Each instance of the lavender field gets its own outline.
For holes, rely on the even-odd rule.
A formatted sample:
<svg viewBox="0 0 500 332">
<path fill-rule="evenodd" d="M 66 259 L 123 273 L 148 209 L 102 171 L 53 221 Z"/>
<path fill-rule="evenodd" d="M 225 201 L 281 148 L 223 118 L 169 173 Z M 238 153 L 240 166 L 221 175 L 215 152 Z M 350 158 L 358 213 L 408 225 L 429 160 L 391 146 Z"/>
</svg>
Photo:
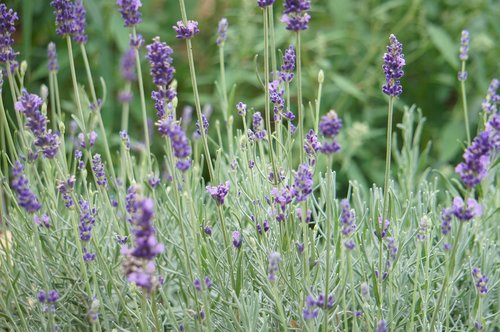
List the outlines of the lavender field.
<svg viewBox="0 0 500 332">
<path fill-rule="evenodd" d="M 500 105 L 498 5 L 475 0 L 460 8 L 450 1 L 399 1 L 221 0 L 217 1 L 115 0 L 50 0 L 38 2 L 10 0 L 0 2 L 0 331 L 500 331 L 499 253 L 500 221 Z"/>
</svg>

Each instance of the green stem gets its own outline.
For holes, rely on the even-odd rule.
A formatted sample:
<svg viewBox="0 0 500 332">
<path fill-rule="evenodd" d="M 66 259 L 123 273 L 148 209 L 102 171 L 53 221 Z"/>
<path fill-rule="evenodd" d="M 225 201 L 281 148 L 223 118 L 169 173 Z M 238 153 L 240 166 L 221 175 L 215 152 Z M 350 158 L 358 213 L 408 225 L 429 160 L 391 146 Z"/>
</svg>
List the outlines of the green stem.
<svg viewBox="0 0 500 332">
<path fill-rule="evenodd" d="M 298 120 L 298 130 L 299 152 L 300 150 L 299 157 L 299 162 L 302 163 L 304 159 L 304 152 L 302 146 L 303 141 L 304 137 L 303 119 L 304 115 L 303 116 L 302 93 L 302 80 L 301 75 L 302 77 L 301 62 L 301 38 L 300 31 L 297 31 L 296 36 L 297 49 L 296 50 L 296 57 L 297 79 L 297 86 Z"/>
<path fill-rule="evenodd" d="M 221 85 L 222 95 L 223 99 L 222 108 L 224 119 L 224 120 L 227 124 L 228 118 L 228 102 L 227 91 L 225 73 L 224 49 L 223 43 L 219 48 L 219 59 L 220 67 Z"/>
<path fill-rule="evenodd" d="M 314 130 L 316 134 L 318 134 L 319 124 L 319 117 L 321 100 L 323 81 L 324 83 L 323 75 L 324 75 L 322 70 L 320 70 L 318 81 L 319 85 L 318 86 L 318 91 L 316 103 L 315 108 L 316 108 L 315 125 Z"/>
<path fill-rule="evenodd" d="M 14 156 L 15 160 L 18 160 L 19 158 L 16 150 L 14 144 L 10 129 L 9 127 L 3 102 L 3 97 L 2 99 L 0 95 L 0 112 L 1 120 L 4 125 L 5 129 L 5 135 L 7 138 L 7 142 L 9 146 L 9 150 L 11 151 L 12 156 Z"/>
<path fill-rule="evenodd" d="M 433 332 L 434 330 L 434 326 L 437 316 L 437 315 L 441 308 L 440 307 L 448 286 L 448 283 L 451 277 L 452 278 L 454 273 L 455 257 L 463 228 L 463 222 L 460 222 L 459 227 L 453 246 L 452 251 L 450 255 L 448 267 L 445 276 L 441 289 L 438 300 L 433 313 L 430 324 L 430 331 Z M 446 312 L 448 308 L 444 308 Z"/>
<path fill-rule="evenodd" d="M 141 67 L 139 49 L 135 48 L 136 61 L 137 75 L 139 87 L 141 107 L 141 109 L 143 120 L 143 124 L 144 136 L 146 148 L 146 160 L 148 168 L 148 173 L 151 174 L 152 172 L 151 157 L 149 137 L 149 131 L 147 117 L 146 105 L 145 101 L 144 86 L 142 76 L 142 71 Z M 132 31 L 132 38 L 135 40 L 137 37 L 136 29 L 134 25 Z"/>
<path fill-rule="evenodd" d="M 270 73 L 269 72 L 269 18 L 268 11 L 271 6 L 266 6 L 263 10 L 264 32 L 264 72 L 265 80 L 264 85 L 265 93 L 265 116 L 267 133 L 268 137 L 269 151 L 269 156 L 271 163 L 274 176 L 273 177 L 273 181 L 276 185 L 279 181 L 279 174 L 275 164 L 273 147 L 272 138 L 271 116 L 269 92 Z"/>
<path fill-rule="evenodd" d="M 331 191 L 330 191 L 333 185 L 332 182 L 332 173 L 328 166 L 326 175 L 327 177 L 326 185 L 327 189 L 326 195 L 327 199 L 326 204 L 326 235 L 325 244 L 326 250 L 325 273 L 325 290 L 324 288 L 325 296 L 326 301 L 327 301 L 329 293 L 330 263 L 331 245 L 331 225 L 333 221 L 332 218 L 333 211 L 332 206 L 333 203 Z M 324 316 L 324 321 L 323 325 L 324 331 L 328 331 L 328 315 L 325 309 Z M 332 159 L 329 155 L 328 160 Z M 330 166 L 330 160 L 328 164 Z"/>
<path fill-rule="evenodd" d="M 469 124 L 468 112 L 467 101 L 466 95 L 465 80 L 461 80 L 460 82 L 461 86 L 461 94 L 463 106 L 464 115 L 464 119 L 466 132 L 467 141 L 467 145 L 471 145 L 471 140 Z M 465 71 L 465 61 L 462 61 L 462 67 L 461 67 L 463 74 Z"/>
<path fill-rule="evenodd" d="M 195 107 L 199 123 L 200 123 L 200 128 L 203 128 L 203 120 L 201 110 L 201 106 L 197 84 L 195 68 L 194 63 L 194 58 L 192 48 L 192 44 L 190 39 L 186 39 L 186 43 L 189 66 L 190 72 L 191 80 L 195 102 Z M 205 130 L 200 130 L 204 149 L 207 161 L 208 169 L 211 181 L 214 181 L 214 170 L 211 158 L 206 135 Z M 186 26 L 187 23 L 187 16 L 185 7 L 184 0 L 179 0 L 179 2 L 182 20 Z"/>
<path fill-rule="evenodd" d="M 66 37 L 68 52 L 68 56 L 70 64 L 70 68 L 72 80 L 73 87 L 76 101 L 77 107 L 79 114 L 84 135 L 86 134 L 85 118 L 84 118 L 78 86 L 76 75 L 74 60 L 72 46 L 71 38 L 68 34 Z"/>
<path fill-rule="evenodd" d="M 269 33 L 270 38 L 271 58 L 273 76 L 274 80 L 278 78 L 277 64 L 276 51 L 275 33 L 274 26 L 274 21 L 273 6 L 268 6 L 269 29 L 270 35 Z"/>
<path fill-rule="evenodd" d="M 418 281 L 419 275 L 420 266 L 421 254 L 421 247 L 418 243 L 417 248 L 416 270 L 415 272 L 413 294 L 410 324 L 410 326 L 409 330 L 412 331 L 414 330 L 414 326 L 415 310 L 417 298 L 417 294 L 419 287 L 419 279 Z"/>
</svg>

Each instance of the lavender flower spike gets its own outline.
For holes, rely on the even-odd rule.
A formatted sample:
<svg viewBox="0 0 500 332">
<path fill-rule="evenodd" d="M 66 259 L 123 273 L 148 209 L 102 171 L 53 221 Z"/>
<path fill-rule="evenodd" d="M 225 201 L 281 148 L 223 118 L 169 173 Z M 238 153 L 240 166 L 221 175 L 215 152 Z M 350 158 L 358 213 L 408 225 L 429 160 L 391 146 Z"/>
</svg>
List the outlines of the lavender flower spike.
<svg viewBox="0 0 500 332">
<path fill-rule="evenodd" d="M 13 9 L 8 9 L 6 5 L 2 3 L 0 6 L 0 63 L 15 62 L 16 54 L 12 48 L 14 41 L 12 37 L 16 30 L 15 23 L 18 19 L 17 13 L 12 10 Z"/>
<path fill-rule="evenodd" d="M 311 5 L 311 0 L 284 0 L 284 7 L 283 14 L 281 21 L 287 25 L 286 30 L 297 31 L 304 30 L 308 29 L 308 24 L 310 20 L 310 15 L 306 11 L 310 9 Z"/>
<path fill-rule="evenodd" d="M 281 259 L 280 253 L 276 252 L 272 252 L 269 256 L 268 276 L 269 281 L 275 281 L 276 279 L 276 274 L 278 271 L 279 267 L 279 263 Z"/>
<path fill-rule="evenodd" d="M 469 37 L 469 33 L 467 30 L 463 30 L 461 34 L 461 42 L 459 58 L 462 61 L 466 61 L 468 58 L 469 46 L 469 42 L 470 38 Z"/>
<path fill-rule="evenodd" d="M 34 213 L 40 209 L 41 205 L 38 201 L 34 193 L 29 189 L 28 184 L 28 179 L 24 175 L 24 169 L 22 165 L 19 161 L 16 161 L 13 167 L 12 171 L 13 179 L 11 183 L 11 187 L 16 193 L 18 197 L 18 201 L 19 205 L 25 209 L 29 213 Z"/>
<path fill-rule="evenodd" d="M 67 0 L 52 0 L 51 5 L 54 9 L 54 13 L 56 17 L 56 33 L 61 36 L 65 36 L 74 34 L 76 30 L 75 23 L 75 10 L 74 5 L 71 1 Z"/>
<path fill-rule="evenodd" d="M 223 46 L 227 38 L 228 22 L 229 21 L 225 18 L 223 18 L 219 21 L 218 26 L 218 36 L 216 42 L 217 45 L 219 46 Z"/>
<path fill-rule="evenodd" d="M 178 21 L 176 26 L 173 26 L 174 31 L 175 29 L 176 34 L 176 38 L 181 39 L 190 39 L 200 32 L 198 26 L 198 22 L 196 21 L 188 20 L 185 25 L 183 21 Z"/>
<path fill-rule="evenodd" d="M 119 11 L 123 18 L 125 27 L 131 27 L 137 25 L 142 22 L 141 15 L 139 9 L 142 5 L 141 0 L 117 0 L 116 4 L 119 6 Z"/>
<path fill-rule="evenodd" d="M 97 184 L 106 188 L 108 183 L 106 175 L 104 171 L 104 166 L 102 162 L 100 154 L 96 154 L 93 156 L 92 163 L 92 169 L 94 173 L 96 180 Z"/>
<path fill-rule="evenodd" d="M 87 43 L 88 37 L 86 34 L 86 11 L 82 0 L 77 0 L 74 5 L 74 30 L 73 38 L 76 43 L 83 44 Z"/>
<path fill-rule="evenodd" d="M 402 44 L 397 40 L 395 35 L 391 34 L 389 38 L 390 43 L 387 47 L 387 53 L 385 53 L 383 58 L 384 62 L 383 68 L 385 75 L 386 83 L 383 87 L 383 91 L 386 95 L 395 97 L 400 95 L 403 90 L 400 81 L 404 74 L 403 67 L 405 64 L 405 60 L 402 48 Z"/>
<path fill-rule="evenodd" d="M 257 0 L 257 2 L 258 6 L 262 8 L 273 5 L 275 1 L 276 0 Z"/>
<path fill-rule="evenodd" d="M 167 86 L 173 79 L 173 75 L 175 71 L 174 67 L 172 65 L 173 60 L 172 58 L 173 50 L 165 43 L 160 41 L 160 39 L 157 35 L 157 37 L 153 38 L 153 43 L 146 47 L 148 52 L 146 58 L 149 62 L 151 66 L 150 72 L 153 79 L 154 84 L 158 86 Z"/>
<path fill-rule="evenodd" d="M 207 192 L 211 195 L 214 200 L 216 201 L 217 205 L 223 205 L 224 203 L 225 198 L 229 191 L 230 187 L 230 182 L 228 181 L 227 180 L 225 184 L 221 184 L 217 186 L 207 186 L 206 188 Z"/>
<path fill-rule="evenodd" d="M 57 57 L 56 46 L 52 41 L 48 45 L 47 52 L 48 60 L 48 64 L 47 69 L 48 67 L 49 72 L 57 72 L 59 69 L 59 65 Z"/>
<path fill-rule="evenodd" d="M 294 176 L 294 183 L 292 188 L 292 192 L 295 197 L 297 202 L 301 202 L 306 200 L 308 196 L 312 193 L 313 179 L 313 175 L 307 164 L 301 164 L 298 169 Z"/>
<path fill-rule="evenodd" d="M 500 86 L 500 80 L 493 78 L 491 82 L 488 89 L 487 94 L 481 105 L 483 111 L 488 113 L 495 114 L 497 111 L 497 106 L 496 104 L 500 103 L 500 95 L 496 93 Z"/>
</svg>

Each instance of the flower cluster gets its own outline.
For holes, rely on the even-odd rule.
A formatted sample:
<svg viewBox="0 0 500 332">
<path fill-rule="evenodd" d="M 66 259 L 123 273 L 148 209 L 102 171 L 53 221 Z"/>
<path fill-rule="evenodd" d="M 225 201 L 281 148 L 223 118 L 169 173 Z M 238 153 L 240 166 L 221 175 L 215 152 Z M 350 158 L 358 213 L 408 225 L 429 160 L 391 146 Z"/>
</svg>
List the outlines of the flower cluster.
<svg viewBox="0 0 500 332">
<path fill-rule="evenodd" d="M 310 9 L 311 5 L 311 0 L 284 0 L 284 6 L 283 15 L 281 21 L 287 25 L 286 30 L 297 31 L 304 30 L 308 29 L 308 24 L 311 18 L 309 14 L 306 11 Z"/>
<path fill-rule="evenodd" d="M 233 241 L 232 240 L 233 245 L 236 249 L 240 249 L 241 248 L 242 240 L 241 233 L 239 231 L 235 231 L 232 233 L 232 237 Z"/>
<path fill-rule="evenodd" d="M 204 282 L 206 289 L 211 289 L 213 285 L 213 283 L 209 276 L 205 276 L 204 281 Z M 197 291 L 201 291 L 202 289 L 202 284 L 200 279 L 198 278 L 196 278 L 193 282 L 193 284 L 195 288 Z"/>
<path fill-rule="evenodd" d="M 75 4 L 69 0 L 54 0 L 51 2 L 56 18 L 56 33 L 62 36 L 72 36 L 75 41 L 80 44 L 83 44 L 87 42 L 86 27 L 86 12 L 82 0 L 77 0 Z"/>
<path fill-rule="evenodd" d="M 469 45 L 469 33 L 467 30 L 463 30 L 461 34 L 461 41 L 459 59 L 463 62 L 464 62 L 468 59 Z M 458 78 L 460 81 L 464 81 L 467 79 L 468 75 L 467 71 L 461 69 L 458 73 Z"/>
<path fill-rule="evenodd" d="M 175 29 L 176 34 L 176 38 L 181 39 L 190 39 L 200 32 L 197 21 L 188 20 L 185 25 L 183 21 L 178 21 L 176 26 L 173 26 L 174 31 Z"/>
<path fill-rule="evenodd" d="M 217 186 L 206 186 L 206 190 L 216 202 L 218 206 L 219 205 L 223 205 L 224 203 L 225 198 L 229 191 L 230 187 L 230 182 L 226 180 L 225 184 L 221 184 Z"/>
<path fill-rule="evenodd" d="M 326 115 L 322 116 L 319 125 L 319 131 L 326 140 L 321 143 L 321 147 L 320 151 L 325 154 L 329 155 L 338 152 L 341 148 L 336 139 L 336 137 L 339 133 L 342 126 L 342 121 L 334 110 L 330 110 Z"/>
<path fill-rule="evenodd" d="M 280 189 L 276 188 L 272 188 L 271 194 L 274 199 L 274 203 L 277 207 L 276 216 L 276 221 L 282 222 L 286 220 L 287 214 L 286 215 L 287 206 L 292 203 L 293 197 L 293 193 L 291 187 L 287 185 Z"/>
<path fill-rule="evenodd" d="M 484 295 L 488 293 L 488 291 L 487 284 L 489 279 L 488 279 L 486 275 L 482 274 L 480 268 L 476 267 L 475 266 L 472 270 L 472 274 L 474 279 L 476 283 L 475 285 L 477 290 L 479 294 Z"/>
<path fill-rule="evenodd" d="M 59 69 L 59 65 L 57 57 L 56 46 L 53 42 L 50 42 L 47 49 L 48 63 L 47 67 L 50 73 L 51 72 L 57 72 Z"/>
<path fill-rule="evenodd" d="M 60 144 L 58 135 L 52 132 L 52 130 L 47 130 L 47 117 L 42 113 L 40 109 L 43 103 L 43 99 L 34 94 L 30 94 L 24 89 L 22 95 L 15 104 L 16 111 L 23 113 L 27 119 L 25 126 L 29 128 L 35 137 L 34 145 L 39 148 L 40 148 L 46 158 L 52 159 L 57 153 Z"/>
<path fill-rule="evenodd" d="M 340 221 L 342 228 L 342 235 L 346 238 L 350 237 L 356 229 L 356 215 L 354 209 L 351 209 L 348 199 L 343 199 L 340 203 L 341 210 Z M 347 249 L 352 250 L 355 248 L 355 243 L 353 239 L 348 239 L 344 244 Z"/>
<path fill-rule="evenodd" d="M 166 117 L 157 122 L 158 130 L 162 136 L 166 136 L 170 138 L 174 155 L 177 159 L 176 166 L 180 171 L 184 172 L 188 170 L 191 165 L 191 161 L 189 157 L 191 154 L 192 150 L 187 137 L 184 131 L 181 126 L 177 123 L 172 121 L 170 117 Z"/>
<path fill-rule="evenodd" d="M 296 172 L 294 172 L 294 182 L 292 188 L 292 193 L 296 200 L 296 202 L 301 202 L 306 200 L 308 196 L 312 193 L 313 181 L 313 175 L 308 165 L 306 164 L 301 164 Z"/>
<path fill-rule="evenodd" d="M 107 187 L 108 183 L 108 182 L 104 169 L 104 164 L 102 163 L 101 156 L 100 154 L 94 154 L 92 161 L 92 170 L 96 179 L 97 184 L 104 187 Z"/>
<path fill-rule="evenodd" d="M 120 63 L 120 69 L 122 77 L 127 81 L 131 82 L 137 80 L 137 75 L 135 70 L 136 64 L 136 58 L 135 49 L 131 47 L 129 47 L 122 56 Z"/>
<path fill-rule="evenodd" d="M 272 282 L 276 280 L 276 275 L 279 269 L 279 264 L 281 260 L 281 255 L 277 252 L 273 252 L 269 255 L 268 262 L 269 260 L 268 271 L 268 280 Z"/>
<path fill-rule="evenodd" d="M 423 216 L 419 224 L 419 232 L 417 235 L 417 240 L 419 241 L 423 241 L 426 239 L 428 231 L 429 225 L 429 221 L 427 216 Z"/>
<path fill-rule="evenodd" d="M 283 63 L 278 74 L 278 75 L 282 81 L 287 82 L 291 82 L 294 77 L 294 73 L 296 57 L 295 50 L 293 45 L 290 45 L 285 51 L 285 52 L 282 58 L 283 62 Z"/>
<path fill-rule="evenodd" d="M 37 297 L 38 301 L 43 304 L 44 304 L 44 308 L 43 311 L 48 311 L 55 312 L 55 304 L 58 300 L 59 299 L 59 295 L 57 291 L 55 290 L 51 290 L 47 292 L 43 291 L 38 292 Z"/>
<path fill-rule="evenodd" d="M 158 37 L 153 38 L 153 43 L 147 46 L 146 45 L 147 53 L 146 58 L 149 62 L 151 67 L 150 72 L 153 79 L 154 84 L 158 86 L 168 86 L 173 79 L 173 74 L 175 73 L 175 69 L 172 65 L 173 60 L 172 57 L 173 52 L 172 48 L 165 43 L 160 41 L 160 37 L 156 36 Z"/>
<path fill-rule="evenodd" d="M 223 18 L 219 21 L 218 26 L 218 36 L 216 42 L 216 44 L 220 47 L 222 47 L 224 44 L 227 38 L 228 22 L 229 21 L 225 18 Z"/>
<path fill-rule="evenodd" d="M 74 5 L 74 20 L 75 30 L 73 36 L 74 41 L 79 44 L 86 43 L 88 39 L 86 32 L 86 11 L 82 0 L 77 0 Z"/>
<path fill-rule="evenodd" d="M 377 332 L 388 332 L 387 323 L 385 320 L 380 320 L 377 324 Z"/>
<path fill-rule="evenodd" d="M 316 162 L 316 157 L 317 153 L 321 150 L 322 146 L 320 142 L 319 143 L 318 138 L 316 134 L 313 129 L 310 129 L 309 133 L 306 134 L 306 138 L 303 140 L 305 141 L 304 148 L 305 151 L 308 156 L 308 161 L 311 166 L 314 166 Z"/>
<path fill-rule="evenodd" d="M 119 11 L 123 18 L 125 27 L 131 27 L 137 25 L 142 22 L 141 15 L 139 10 L 142 5 L 141 0 L 117 0 L 116 4 L 119 6 Z"/>
<path fill-rule="evenodd" d="M 389 269 L 391 267 L 393 262 L 397 259 L 398 251 L 398 246 L 394 237 L 388 237 L 387 240 L 387 247 L 389 255 L 388 254 L 387 265 Z"/>
<path fill-rule="evenodd" d="M 275 1 L 276 0 L 257 0 L 257 2 L 258 6 L 262 8 L 273 5 Z"/>
<path fill-rule="evenodd" d="M 8 62 L 12 63 L 15 62 L 16 56 L 16 52 L 11 48 L 14 43 L 12 35 L 16 32 L 15 23 L 18 19 L 17 13 L 11 9 L 7 8 L 7 7 L 3 2 L 0 6 L 0 63 L 4 63 Z"/>
<path fill-rule="evenodd" d="M 264 129 L 263 120 L 262 116 L 260 112 L 255 112 L 253 115 L 252 125 L 253 127 L 253 131 L 249 129 L 248 132 L 248 136 L 251 141 L 257 141 L 265 139 L 267 135 L 267 131 Z"/>
<path fill-rule="evenodd" d="M 463 222 L 467 222 L 478 216 L 482 215 L 482 209 L 480 204 L 473 198 L 469 198 L 466 203 L 460 196 L 454 197 L 453 203 L 451 207 L 442 209 L 441 218 L 441 230 L 442 234 L 446 236 L 451 230 L 451 220 L 454 215 L 459 221 Z"/>
<path fill-rule="evenodd" d="M 307 209 L 306 215 L 304 216 L 302 214 L 302 209 L 303 208 L 299 207 L 295 209 L 296 213 L 296 216 L 299 221 L 302 221 L 303 219 L 301 218 L 304 218 L 304 220 L 307 223 L 311 222 L 312 218 L 312 213 L 311 209 Z"/>
<path fill-rule="evenodd" d="M 125 273 L 129 282 L 133 283 L 150 293 L 159 285 L 155 274 L 155 268 L 154 258 L 159 254 L 163 252 L 164 248 L 163 244 L 158 243 L 155 235 L 156 231 L 153 226 L 152 221 L 154 214 L 154 205 L 153 200 L 146 198 L 135 199 L 133 210 L 136 210 L 131 217 L 131 222 L 133 226 L 134 242 L 134 247 L 130 248 L 125 245 L 122 248 L 121 252 L 125 257 L 123 265 Z"/>
<path fill-rule="evenodd" d="M 34 215 L 34 223 L 41 227 L 50 228 L 50 219 L 48 215 L 47 214 L 43 214 L 40 218 L 38 215 Z"/>
<path fill-rule="evenodd" d="M 61 194 L 65 203 L 66 208 L 70 208 L 74 206 L 74 201 L 71 195 L 72 194 L 76 179 L 74 175 L 71 175 L 66 181 L 62 180 L 58 182 L 57 187 L 58 190 Z"/>
<path fill-rule="evenodd" d="M 25 177 L 23 165 L 18 161 L 16 161 L 13 166 L 12 171 L 13 178 L 11 183 L 11 187 L 16 193 L 18 197 L 18 204 L 23 208 L 29 213 L 34 213 L 40 209 L 41 205 L 38 200 L 34 193 L 29 189 L 28 184 L 28 179 Z"/>
<path fill-rule="evenodd" d="M 79 200 L 80 212 L 80 217 L 79 232 L 81 241 L 88 243 L 92 237 L 92 233 L 91 233 L 95 223 L 95 216 L 97 212 L 95 208 L 91 208 L 89 202 L 82 199 Z M 83 259 L 87 262 L 94 260 L 96 256 L 88 251 L 87 247 L 84 247 Z"/>
<path fill-rule="evenodd" d="M 334 305 L 335 301 L 334 296 L 330 294 L 326 299 L 325 294 L 320 294 L 316 299 L 313 295 L 309 294 L 306 298 L 305 302 L 306 306 L 303 310 L 303 316 L 304 320 L 310 320 L 316 318 L 319 314 L 319 309 L 327 310 L 328 309 L 332 309 Z"/>
<path fill-rule="evenodd" d="M 236 105 L 236 107 L 238 114 L 239 115 L 243 117 L 246 115 L 247 107 L 247 105 L 240 101 Z"/>
<path fill-rule="evenodd" d="M 500 86 L 500 80 L 493 78 L 491 82 L 488 89 L 486 97 L 483 100 L 481 105 L 484 112 L 494 114 L 498 113 L 497 112 L 497 106 L 500 102 L 500 95 L 496 93 Z"/>
<path fill-rule="evenodd" d="M 404 55 L 402 49 L 402 44 L 397 40 L 395 35 L 391 34 L 389 38 L 390 43 L 387 47 L 387 52 L 385 53 L 383 58 L 384 62 L 383 68 L 385 75 L 386 83 L 383 87 L 383 91 L 386 95 L 395 97 L 400 95 L 403 90 L 400 81 L 404 74 L 403 67 L 405 64 L 405 60 Z"/>
</svg>

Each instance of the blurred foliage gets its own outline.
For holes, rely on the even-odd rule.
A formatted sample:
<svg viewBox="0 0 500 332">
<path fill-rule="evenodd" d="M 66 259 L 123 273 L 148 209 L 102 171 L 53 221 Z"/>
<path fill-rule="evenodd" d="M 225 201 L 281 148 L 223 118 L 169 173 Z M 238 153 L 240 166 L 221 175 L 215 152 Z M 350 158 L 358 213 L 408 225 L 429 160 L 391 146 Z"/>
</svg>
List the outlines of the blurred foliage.
<svg viewBox="0 0 500 332">
<path fill-rule="evenodd" d="M 345 121 L 341 175 L 368 184 L 382 181 L 385 149 L 386 99 L 381 90 L 384 78 L 381 70 L 382 58 L 390 34 L 394 33 L 403 44 L 407 60 L 406 73 L 403 81 L 404 91 L 396 106 L 396 122 L 400 122 L 403 106 L 416 104 L 428 120 L 423 135 L 423 145 L 431 139 L 430 164 L 439 168 L 460 159 L 464 136 L 463 115 L 457 77 L 460 34 L 462 29 L 470 30 L 471 44 L 468 65 L 469 78 L 467 84 L 469 109 L 472 126 L 476 127 L 480 103 L 492 78 L 499 76 L 500 32 L 500 2 L 489 0 L 395 0 L 391 1 L 369 0 L 359 1 L 313 0 L 311 28 L 303 33 L 303 73 L 304 103 L 314 102 L 317 92 L 317 73 L 322 68 L 325 73 L 321 110 L 322 115 L 333 107 Z M 263 105 L 263 92 L 259 89 L 254 58 L 258 54 L 258 70 L 262 73 L 262 15 L 254 0 L 187 0 L 188 17 L 199 21 L 201 32 L 193 42 L 202 103 L 214 105 L 214 118 L 221 118 L 220 101 L 214 81 L 219 80 L 218 50 L 215 41 L 218 20 L 224 16 L 228 18 L 230 26 L 229 36 L 225 47 L 228 90 L 236 83 L 234 103 L 241 100 L 260 110 Z M 108 94 L 103 111 L 103 117 L 115 149 L 118 145 L 119 116 L 121 108 L 116 98 L 123 83 L 118 70 L 120 58 L 128 43 L 128 30 L 124 28 L 114 0 L 86 1 L 89 41 L 87 46 L 96 81 L 100 75 L 105 80 Z M 20 18 L 15 48 L 30 65 L 26 86 L 36 92 L 42 83 L 47 84 L 46 47 L 49 41 L 57 42 L 61 69 L 59 75 L 62 98 L 71 101 L 70 75 L 65 44 L 55 33 L 54 17 L 48 1 L 8 0 L 6 4 L 18 11 Z M 148 42 L 157 34 L 175 50 L 174 61 L 179 88 L 179 109 L 193 101 L 184 41 L 177 41 L 171 27 L 180 17 L 178 1 L 142 0 L 143 23 L 137 28 Z M 284 49 L 296 38 L 279 22 L 282 0 L 274 5 L 277 48 Z M 141 137 L 139 98 L 135 98 L 131 111 L 131 137 Z M 80 84 L 86 84 L 81 55 L 75 46 Z M 152 88 L 149 74 L 145 74 L 147 96 Z M 152 100 L 147 99 L 149 114 L 154 115 Z M 306 129 L 312 126 L 312 116 L 306 119 Z M 148 64 L 143 59 L 143 72 L 148 73 Z"/>
</svg>

